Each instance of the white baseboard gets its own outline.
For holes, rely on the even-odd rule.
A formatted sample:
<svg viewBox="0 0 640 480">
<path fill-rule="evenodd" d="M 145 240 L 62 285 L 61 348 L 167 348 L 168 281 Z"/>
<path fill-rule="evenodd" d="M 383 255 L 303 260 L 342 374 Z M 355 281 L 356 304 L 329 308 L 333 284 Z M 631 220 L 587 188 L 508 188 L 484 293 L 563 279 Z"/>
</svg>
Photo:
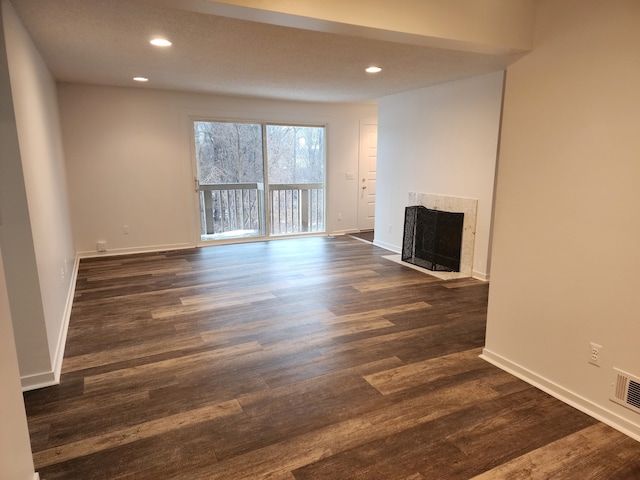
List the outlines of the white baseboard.
<svg viewBox="0 0 640 480">
<path fill-rule="evenodd" d="M 475 279 L 480 280 L 485 282 L 489 282 L 489 274 L 483 272 L 479 272 L 474 270 L 472 272 L 472 277 Z"/>
<path fill-rule="evenodd" d="M 59 384 L 59 374 L 57 377 L 55 372 L 52 370 L 31 375 L 21 376 L 21 384 L 23 392 L 34 390 Z"/>
<path fill-rule="evenodd" d="M 334 236 L 340 236 L 347 235 L 361 232 L 357 229 L 348 229 L 344 230 L 336 230 L 327 235 Z"/>
<path fill-rule="evenodd" d="M 90 251 L 78 252 L 77 256 L 79 259 L 86 258 L 94 258 L 108 256 L 113 256 L 142 253 L 148 253 L 195 248 L 195 245 L 188 243 L 180 243 L 178 244 L 156 245 L 150 246 L 115 249 L 111 249 L 104 252 Z"/>
<path fill-rule="evenodd" d="M 53 369 L 58 383 L 61 373 L 69 325 L 75 292 L 80 260 L 79 255 L 76 256 L 70 281 L 69 290 L 67 296 L 64 313 L 63 324 L 58 340 L 53 365 Z"/>
<path fill-rule="evenodd" d="M 74 297 L 79 265 L 80 257 L 77 254 L 69 283 L 69 287 L 63 315 L 62 324 L 56 346 L 56 350 L 53 357 L 52 370 L 33 375 L 21 376 L 21 384 L 23 392 L 55 385 L 59 384 L 61 374 L 65 348 Z"/>
<path fill-rule="evenodd" d="M 640 427 L 636 424 L 619 415 L 615 412 L 605 408 L 561 386 L 554 382 L 539 375 L 532 371 L 509 360 L 502 356 L 484 348 L 480 357 L 486 361 L 526 382 L 565 403 L 604 423 L 639 442 L 640 440 Z"/>
<path fill-rule="evenodd" d="M 34 475 L 33 480 L 40 480 L 40 477 L 38 472 L 35 472 Z"/>
<path fill-rule="evenodd" d="M 400 254 L 402 250 L 401 248 L 395 245 L 389 244 L 388 243 L 377 240 L 374 239 L 373 245 L 380 247 L 395 253 Z"/>
</svg>

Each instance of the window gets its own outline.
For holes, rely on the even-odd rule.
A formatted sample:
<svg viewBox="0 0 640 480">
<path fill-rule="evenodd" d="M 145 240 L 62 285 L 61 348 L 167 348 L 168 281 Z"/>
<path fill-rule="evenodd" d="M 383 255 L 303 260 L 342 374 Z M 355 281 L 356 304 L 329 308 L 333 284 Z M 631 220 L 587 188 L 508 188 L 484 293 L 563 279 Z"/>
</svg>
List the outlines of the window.
<svg viewBox="0 0 640 480">
<path fill-rule="evenodd" d="M 202 241 L 234 238 L 271 236 L 323 232 L 325 228 L 325 128 L 320 126 L 285 125 L 194 121 L 194 135 L 198 190 L 200 197 L 200 233 Z"/>
</svg>

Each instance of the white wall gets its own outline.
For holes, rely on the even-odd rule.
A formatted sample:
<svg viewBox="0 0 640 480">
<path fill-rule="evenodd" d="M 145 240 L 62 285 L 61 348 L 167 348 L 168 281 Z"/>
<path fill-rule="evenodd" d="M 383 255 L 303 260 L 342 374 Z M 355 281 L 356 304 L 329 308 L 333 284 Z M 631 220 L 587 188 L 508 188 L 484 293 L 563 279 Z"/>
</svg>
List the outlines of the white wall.
<svg viewBox="0 0 640 480">
<path fill-rule="evenodd" d="M 485 356 L 575 405 L 640 438 L 640 415 L 609 401 L 614 366 L 640 377 L 640 275 L 640 210 L 640 163 L 638 155 L 640 148 L 640 64 L 637 51 L 640 44 L 640 3 L 635 0 L 604 2 L 597 0 L 544 0 L 539 3 L 534 51 L 508 68 L 498 176 L 489 311 Z M 603 345 L 600 368 L 587 363 L 589 341 Z"/>
<path fill-rule="evenodd" d="M 1 252 L 0 255 L 0 386 L 0 417 L 2 425 L 0 429 L 0 478 L 10 480 L 34 480 L 34 467 L 24 404 L 21 390 L 19 370 L 10 312 L 8 302 L 8 298 Z"/>
<path fill-rule="evenodd" d="M 396 252 L 402 249 L 404 213 L 410 191 L 416 192 L 478 199 L 478 205 L 473 273 L 478 278 L 487 279 L 489 275 L 488 262 L 494 180 L 501 107 L 503 72 L 490 74 L 382 98 L 379 102 L 378 172 L 376 207 L 375 243 Z"/>
<path fill-rule="evenodd" d="M 191 147 L 190 116 L 224 120 L 244 120 L 327 124 L 328 160 L 328 232 L 335 233 L 357 230 L 357 180 L 346 180 L 346 171 L 357 172 L 359 124 L 361 120 L 376 120 L 377 106 L 372 104 L 347 105 L 282 102 L 134 88 L 103 87 L 62 83 L 58 88 L 70 190 L 74 235 L 78 251 L 86 255 L 95 255 L 97 240 L 107 241 L 109 253 L 193 246 L 200 241 Z M 129 225 L 129 234 L 123 234 L 122 225 Z M 337 213 L 342 213 L 343 221 L 337 221 Z"/>
<path fill-rule="evenodd" d="M 75 253 L 72 241 L 64 161 L 61 139 L 55 82 L 12 7 L 8 2 L 3 2 L 7 54 L 20 153 L 23 185 L 17 171 L 11 189 L 26 192 L 27 208 L 20 213 L 21 220 L 31 228 L 31 238 L 24 234 L 19 261 L 32 265 L 34 253 L 37 277 L 24 279 L 23 286 L 16 292 L 10 287 L 19 275 L 13 265 L 17 259 L 13 254 L 6 264 L 11 265 L 9 280 L 11 303 L 22 377 L 30 377 L 25 383 L 35 384 L 55 380 L 54 370 L 60 368 L 63 354 L 66 323 L 70 312 Z M 48 344 L 43 348 L 40 341 L 43 335 Z"/>
<path fill-rule="evenodd" d="M 15 12 L 7 10 L 8 5 L 2 2 L 0 10 L 0 144 L 2 148 L 0 159 L 0 387 L 0 479 L 25 480 L 34 478 L 34 470 L 25 411 L 21 390 L 20 378 L 8 288 L 3 260 L 3 254 L 5 247 L 16 259 L 11 263 L 17 278 L 13 286 L 13 293 L 18 294 L 24 289 L 28 294 L 30 285 L 24 278 L 36 279 L 33 249 L 22 249 L 23 242 L 30 239 L 31 234 L 28 219 L 23 217 L 26 207 L 26 196 L 23 183 L 20 188 L 16 188 L 16 178 L 21 178 L 20 158 L 9 76 L 9 69 L 6 55 L 4 26 L 7 18 Z M 48 356 L 46 337 L 42 336 L 40 344 L 44 346 L 43 359 L 45 363 Z M 31 260 L 20 265 L 20 257 L 24 252 L 31 253 L 26 258 Z M 21 306 L 16 311 L 23 313 L 29 311 Z"/>
<path fill-rule="evenodd" d="M 0 59 L 0 109 L 2 132 L 2 155 L 0 159 L 0 243 L 6 258 L 4 267 L 7 275 L 7 289 L 16 338 L 20 346 L 18 350 L 22 372 L 26 375 L 35 374 L 46 369 L 50 364 L 50 359 L 37 273 L 34 248 L 16 126 L 5 43 L 5 37 L 10 37 L 6 27 L 16 16 L 9 2 L 3 1 L 2 6 L 2 29 Z"/>
</svg>

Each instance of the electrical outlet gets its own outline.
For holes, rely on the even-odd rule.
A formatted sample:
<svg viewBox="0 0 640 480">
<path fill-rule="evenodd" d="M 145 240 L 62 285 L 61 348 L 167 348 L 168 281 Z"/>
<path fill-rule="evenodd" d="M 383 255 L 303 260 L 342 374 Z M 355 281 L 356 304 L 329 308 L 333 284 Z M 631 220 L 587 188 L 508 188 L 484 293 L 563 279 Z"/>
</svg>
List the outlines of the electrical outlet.
<svg viewBox="0 0 640 480">
<path fill-rule="evenodd" d="M 591 341 L 589 345 L 589 350 L 588 363 L 599 367 L 603 348 L 602 346 Z"/>
</svg>

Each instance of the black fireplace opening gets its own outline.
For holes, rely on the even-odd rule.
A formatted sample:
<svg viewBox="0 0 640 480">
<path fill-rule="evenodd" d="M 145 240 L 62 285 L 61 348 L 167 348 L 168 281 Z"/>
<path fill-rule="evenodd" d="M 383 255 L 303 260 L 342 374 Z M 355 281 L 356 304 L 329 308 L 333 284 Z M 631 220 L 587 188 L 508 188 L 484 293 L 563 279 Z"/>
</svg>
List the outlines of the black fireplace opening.
<svg viewBox="0 0 640 480">
<path fill-rule="evenodd" d="M 460 266 L 464 213 L 446 212 L 427 208 L 423 206 L 410 206 L 405 208 L 405 216 L 403 246 L 401 260 L 434 271 L 460 272 Z"/>
</svg>

